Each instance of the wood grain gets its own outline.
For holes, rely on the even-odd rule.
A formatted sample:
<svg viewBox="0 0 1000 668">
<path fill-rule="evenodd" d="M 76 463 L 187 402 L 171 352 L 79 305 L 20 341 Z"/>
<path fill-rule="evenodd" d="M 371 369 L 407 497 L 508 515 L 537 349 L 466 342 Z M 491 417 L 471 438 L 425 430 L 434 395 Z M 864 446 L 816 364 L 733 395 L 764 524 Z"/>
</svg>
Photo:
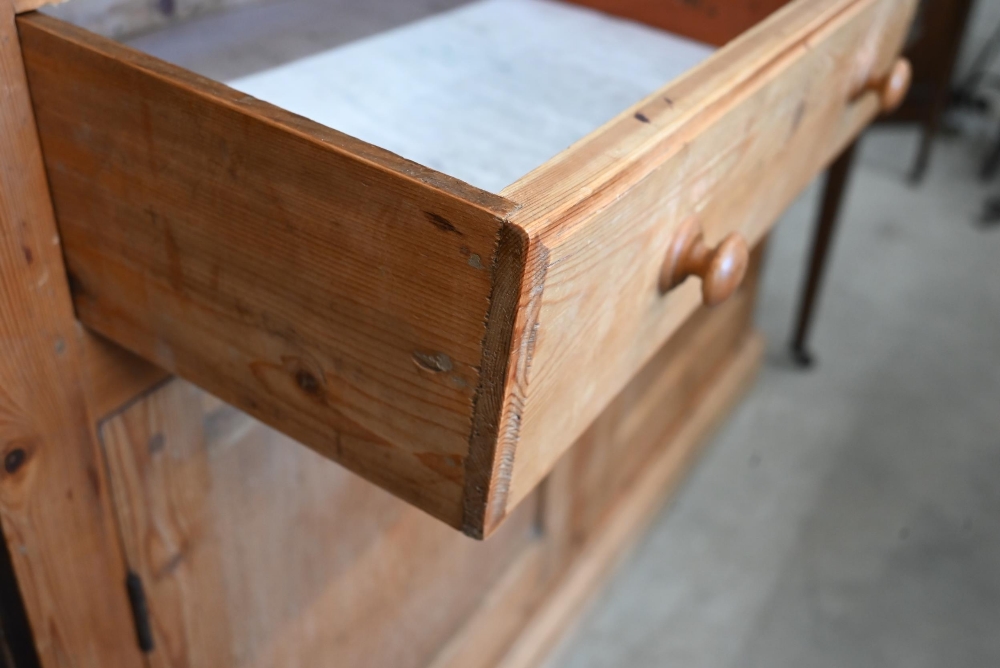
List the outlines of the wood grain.
<svg viewBox="0 0 1000 668">
<path fill-rule="evenodd" d="M 467 524 L 465 471 L 490 466 L 506 363 L 524 241 L 516 230 L 502 234 L 510 202 L 49 17 L 34 15 L 19 18 L 26 63 L 78 316 L 88 326 L 168 370 L 189 379 L 458 528 Z M 471 438 L 490 451 L 467 465 Z"/>
<path fill-rule="evenodd" d="M 536 503 L 528 501 L 488 543 L 473 541 L 226 404 L 179 380 L 173 380 L 102 423 L 100 430 L 129 566 L 143 578 L 153 622 L 155 649 L 147 656 L 151 667 L 392 666 L 402 668 L 424 666 L 435 656 L 519 558 L 539 544 L 534 527 Z"/>
<path fill-rule="evenodd" d="M 697 280 L 690 280 L 662 297 L 657 285 L 662 261 L 677 225 L 693 216 L 699 221 L 710 244 L 737 230 L 754 246 L 803 187 L 877 114 L 879 103 L 874 92 L 855 99 L 852 93 L 875 72 L 888 72 L 900 48 L 914 5 L 910 0 L 799 0 L 716 53 L 713 57 L 503 191 L 504 196 L 523 205 L 509 217 L 531 237 L 510 367 L 499 451 L 516 448 L 506 507 L 511 508 L 530 491 L 661 344 L 691 315 L 699 300 Z M 486 519 L 488 526 L 503 517 L 500 512 Z"/>
<path fill-rule="evenodd" d="M 84 358 L 78 325 L 74 317 L 29 98 L 14 20 L 14 7 L 6 0 L 0 0 L 0 171 L 0 445 L 0 519 L 32 627 L 36 647 L 44 667 L 108 667 L 142 666 L 124 586 L 125 568 L 83 386 Z"/>
</svg>

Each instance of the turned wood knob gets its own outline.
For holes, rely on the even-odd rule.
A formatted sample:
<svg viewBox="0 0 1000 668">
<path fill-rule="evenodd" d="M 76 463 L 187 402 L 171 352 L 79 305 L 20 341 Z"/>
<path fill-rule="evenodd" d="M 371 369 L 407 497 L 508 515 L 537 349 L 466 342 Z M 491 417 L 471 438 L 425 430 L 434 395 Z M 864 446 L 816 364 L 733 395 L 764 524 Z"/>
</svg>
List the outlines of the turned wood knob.
<svg viewBox="0 0 1000 668">
<path fill-rule="evenodd" d="M 680 284 L 689 276 L 699 276 L 702 281 L 703 304 L 713 306 L 727 300 L 736 290 L 745 276 L 749 262 L 749 250 L 745 239 L 737 232 L 730 233 L 715 248 L 710 248 L 705 244 L 702 230 L 696 219 L 688 219 L 677 231 L 668 251 L 661 270 L 660 285 L 661 292 L 666 292 Z"/>
<path fill-rule="evenodd" d="M 896 61 L 888 74 L 871 80 L 865 85 L 864 90 L 878 93 L 881 111 L 885 115 L 897 109 L 903 101 L 909 89 L 912 79 L 912 67 L 907 58 L 901 58 Z"/>
</svg>

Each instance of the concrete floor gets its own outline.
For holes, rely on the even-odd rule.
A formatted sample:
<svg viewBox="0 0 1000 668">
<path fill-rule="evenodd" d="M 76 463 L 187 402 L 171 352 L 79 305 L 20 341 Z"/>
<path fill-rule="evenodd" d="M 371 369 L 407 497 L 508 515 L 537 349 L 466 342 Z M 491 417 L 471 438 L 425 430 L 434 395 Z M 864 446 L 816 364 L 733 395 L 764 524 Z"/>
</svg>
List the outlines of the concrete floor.
<svg viewBox="0 0 1000 668">
<path fill-rule="evenodd" d="M 774 234 L 757 321 L 771 343 L 758 385 L 727 424 L 676 498 L 552 662 L 550 668 L 681 666 L 687 668 L 881 666 L 976 668 L 1000 665 L 1000 232 L 974 225 L 983 198 L 999 189 L 975 181 L 981 142 L 956 139 L 939 141 L 927 181 L 916 189 L 903 180 L 916 144 L 915 131 L 879 128 L 868 134 L 850 190 L 815 330 L 819 367 L 805 372 L 790 368 L 784 350 L 818 195 L 814 186 L 788 212 Z"/>
</svg>

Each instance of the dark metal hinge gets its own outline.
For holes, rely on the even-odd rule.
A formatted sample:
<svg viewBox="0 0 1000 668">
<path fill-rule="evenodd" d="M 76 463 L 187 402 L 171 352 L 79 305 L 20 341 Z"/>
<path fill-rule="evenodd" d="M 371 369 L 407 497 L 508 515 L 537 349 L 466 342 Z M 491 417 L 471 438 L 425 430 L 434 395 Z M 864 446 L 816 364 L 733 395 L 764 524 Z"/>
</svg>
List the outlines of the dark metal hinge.
<svg viewBox="0 0 1000 668">
<path fill-rule="evenodd" d="M 132 611 L 137 642 L 141 650 L 145 653 L 151 652 L 154 648 L 154 644 L 151 623 L 147 601 L 142 580 L 139 575 L 129 570 L 126 580 L 126 588 Z"/>
</svg>

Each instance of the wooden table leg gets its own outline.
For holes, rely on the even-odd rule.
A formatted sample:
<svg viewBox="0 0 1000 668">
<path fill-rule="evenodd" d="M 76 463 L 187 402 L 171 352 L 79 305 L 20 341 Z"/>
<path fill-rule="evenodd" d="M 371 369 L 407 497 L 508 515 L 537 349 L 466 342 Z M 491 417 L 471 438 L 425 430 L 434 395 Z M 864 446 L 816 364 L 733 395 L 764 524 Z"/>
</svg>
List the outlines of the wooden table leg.
<svg viewBox="0 0 1000 668">
<path fill-rule="evenodd" d="M 820 213 L 813 241 L 806 282 L 800 297 L 798 315 L 790 348 L 793 360 L 799 367 L 810 367 L 814 362 L 814 356 L 807 350 L 808 336 L 814 313 L 815 302 L 821 283 L 830 245 L 837 223 L 845 187 L 851 171 L 857 141 L 845 149 L 828 170 L 823 195 Z"/>
</svg>

